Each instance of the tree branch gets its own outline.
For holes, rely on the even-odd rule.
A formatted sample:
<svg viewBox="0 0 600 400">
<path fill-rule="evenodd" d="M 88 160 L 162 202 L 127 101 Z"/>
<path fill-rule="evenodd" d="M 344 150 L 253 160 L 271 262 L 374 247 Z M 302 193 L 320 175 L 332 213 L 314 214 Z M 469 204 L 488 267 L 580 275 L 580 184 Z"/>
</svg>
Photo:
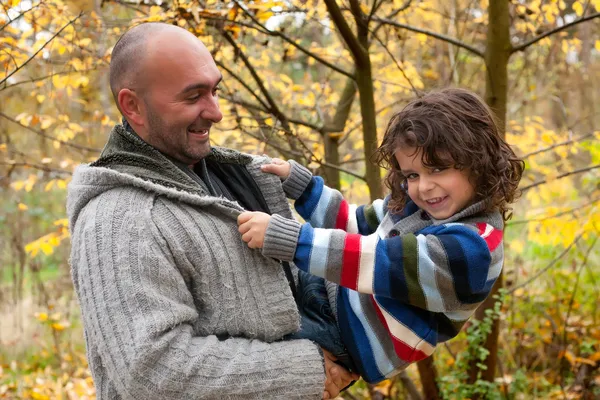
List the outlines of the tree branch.
<svg viewBox="0 0 600 400">
<path fill-rule="evenodd" d="M 79 15 L 72 19 L 57 32 L 47 41 L 31 56 L 22 64 L 0 81 L 0 85 L 4 84 L 6 86 L 5 82 L 13 75 L 21 69 L 26 65 L 33 59 L 51 42 L 58 36 L 62 33 L 62 31 L 72 24 L 83 15 L 82 11 Z"/>
<path fill-rule="evenodd" d="M 236 74 L 224 64 L 221 62 L 217 60 L 215 60 L 215 62 L 218 66 L 226 71 L 236 80 L 255 98 L 256 98 L 265 109 L 268 109 L 268 105 L 256 94 L 252 88 L 250 88 L 248 84 L 240 77 Z"/>
<path fill-rule="evenodd" d="M 583 232 L 576 237 L 570 245 L 566 248 L 554 259 L 545 267 L 529 279 L 526 281 L 510 289 L 506 294 L 512 294 L 518 289 L 523 287 L 527 285 L 540 276 L 552 267 L 557 262 L 568 253 L 568 252 L 579 240 L 583 236 Z"/>
<path fill-rule="evenodd" d="M 280 111 L 277 105 L 269 92 L 265 87 L 263 82 L 245 54 L 241 50 L 235 41 L 228 32 L 222 30 L 221 33 L 234 49 L 239 56 L 257 84 L 261 92 L 269 105 L 269 112 L 282 122 L 284 128 L 289 129 L 287 117 Z"/>
<path fill-rule="evenodd" d="M 56 141 L 66 146 L 72 147 L 81 150 L 92 152 L 100 152 L 102 149 L 92 148 L 88 147 L 79 145 L 59 139 L 50 135 L 44 133 L 21 123 L 18 121 L 0 111 L 0 116 L 28 130 L 38 135 L 54 141 Z"/>
<path fill-rule="evenodd" d="M 557 143 L 548 147 L 531 152 L 526 154 L 522 156 L 522 158 L 526 158 L 545 152 L 552 150 L 555 148 L 563 146 L 581 141 L 593 136 L 595 136 L 595 133 L 588 133 L 590 134 L 583 135 L 577 138 L 568 140 L 563 142 Z"/>
<path fill-rule="evenodd" d="M 354 74 L 344 70 L 329 62 L 307 49 L 290 38 L 282 32 L 278 31 L 274 31 L 270 30 L 256 19 L 254 15 L 247 10 L 238 0 L 234 0 L 237 5 L 243 10 L 245 14 L 249 16 L 255 24 L 259 25 L 265 32 L 262 32 L 274 37 L 279 37 L 288 43 L 295 47 L 303 53 L 312 58 L 331 69 L 352 79 L 354 79 Z M 233 22 L 235 21 L 227 20 Z"/>
<path fill-rule="evenodd" d="M 8 17 L 8 22 L 5 23 L 5 24 L 0 27 L 0 31 L 3 31 L 8 25 L 24 16 L 25 14 L 35 9 L 41 5 L 43 3 L 39 3 L 22 12 L 14 18 L 11 19 L 7 12 L 5 15 Z"/>
<path fill-rule="evenodd" d="M 597 12 L 564 25 L 557 27 L 538 36 L 524 43 L 517 46 L 513 46 L 511 53 L 514 53 L 519 51 L 523 51 L 530 46 L 547 37 L 561 31 L 569 28 L 583 22 L 596 18 L 600 16 L 600 12 Z"/>
<path fill-rule="evenodd" d="M 35 78 L 31 78 L 27 80 L 22 80 L 10 85 L 5 85 L 0 91 L 24 84 L 28 83 L 32 83 L 45 80 L 51 78 L 55 76 L 63 75 L 67 75 L 75 73 L 84 73 L 93 71 L 97 71 L 97 67 L 78 71 L 73 69 L 73 70 L 57 72 L 41 77 Z"/>
<path fill-rule="evenodd" d="M 532 222 L 537 222 L 560 217 L 567 214 L 571 214 L 576 211 L 581 210 L 590 206 L 600 201 L 600 197 L 599 199 L 595 199 L 582 205 L 562 212 L 547 216 L 525 220 L 520 220 L 510 221 L 506 223 L 506 226 L 509 226 L 525 224 Z"/>
<path fill-rule="evenodd" d="M 403 68 L 397 60 L 393 54 L 387 47 L 379 38 L 377 34 L 373 32 L 373 36 L 380 44 L 383 47 L 402 74 L 411 87 L 411 88 L 417 97 L 421 97 L 421 95 L 417 88 L 416 88 L 406 74 Z"/>
<path fill-rule="evenodd" d="M 60 169 L 49 167 L 44 165 L 34 164 L 23 162 L 0 161 L 0 165 L 5 165 L 15 167 L 32 168 L 40 170 L 47 172 L 52 172 L 70 175 L 72 175 L 71 171 Z"/>
<path fill-rule="evenodd" d="M 431 37 L 450 43 L 467 50 L 476 55 L 484 59 L 484 55 L 482 51 L 457 39 L 441 34 L 424 29 L 401 23 L 391 20 L 383 18 L 374 17 L 373 20 L 389 25 L 399 28 L 405 29 L 411 31 L 424 34 Z"/>
<path fill-rule="evenodd" d="M 367 52 L 361 45 L 348 24 L 335 0 L 324 0 L 331 18 L 348 47 L 354 58 L 357 64 L 362 63 L 365 57 L 369 57 Z"/>
<path fill-rule="evenodd" d="M 559 175 L 555 178 L 551 180 L 555 180 L 561 179 L 572 175 L 589 171 L 595 169 L 600 168 L 600 164 L 597 164 L 592 166 L 583 168 L 576 170 L 567 172 Z M 548 182 L 551 181 L 545 178 L 544 180 L 539 181 L 521 188 L 521 192 L 524 192 L 538 186 Z"/>
</svg>

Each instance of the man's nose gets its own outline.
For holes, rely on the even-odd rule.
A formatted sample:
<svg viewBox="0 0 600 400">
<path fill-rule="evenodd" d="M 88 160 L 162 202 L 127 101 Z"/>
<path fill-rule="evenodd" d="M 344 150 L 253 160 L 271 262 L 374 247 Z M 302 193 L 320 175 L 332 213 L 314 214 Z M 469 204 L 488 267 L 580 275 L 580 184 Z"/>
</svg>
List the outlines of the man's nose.
<svg viewBox="0 0 600 400">
<path fill-rule="evenodd" d="M 221 113 L 217 97 L 211 97 L 205 104 L 205 106 L 200 115 L 203 119 L 208 120 L 214 123 L 217 123 L 221 121 L 224 115 Z"/>
</svg>

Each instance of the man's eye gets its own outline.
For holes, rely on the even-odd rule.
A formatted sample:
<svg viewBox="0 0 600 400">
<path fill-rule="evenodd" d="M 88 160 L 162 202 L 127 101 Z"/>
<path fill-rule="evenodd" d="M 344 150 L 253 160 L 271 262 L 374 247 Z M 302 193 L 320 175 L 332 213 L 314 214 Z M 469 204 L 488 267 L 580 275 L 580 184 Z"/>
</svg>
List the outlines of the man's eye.
<svg viewBox="0 0 600 400">
<path fill-rule="evenodd" d="M 200 94 L 196 94 L 196 95 L 191 96 L 186 100 L 191 101 L 196 101 L 201 97 Z"/>
<path fill-rule="evenodd" d="M 212 94 L 214 95 L 212 96 L 216 96 L 221 89 L 220 87 L 215 87 L 213 90 Z"/>
</svg>

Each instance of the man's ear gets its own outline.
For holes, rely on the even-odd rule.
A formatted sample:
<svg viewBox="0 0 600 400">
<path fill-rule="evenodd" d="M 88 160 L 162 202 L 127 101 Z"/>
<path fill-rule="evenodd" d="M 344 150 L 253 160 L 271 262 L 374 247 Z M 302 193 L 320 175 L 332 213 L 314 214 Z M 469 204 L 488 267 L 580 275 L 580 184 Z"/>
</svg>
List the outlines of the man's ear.
<svg viewBox="0 0 600 400">
<path fill-rule="evenodd" d="M 144 126 L 143 107 L 143 100 L 139 98 L 137 94 L 130 89 L 124 88 L 119 91 L 117 98 L 118 104 L 121 111 L 124 117 L 134 125 L 140 126 Z"/>
</svg>

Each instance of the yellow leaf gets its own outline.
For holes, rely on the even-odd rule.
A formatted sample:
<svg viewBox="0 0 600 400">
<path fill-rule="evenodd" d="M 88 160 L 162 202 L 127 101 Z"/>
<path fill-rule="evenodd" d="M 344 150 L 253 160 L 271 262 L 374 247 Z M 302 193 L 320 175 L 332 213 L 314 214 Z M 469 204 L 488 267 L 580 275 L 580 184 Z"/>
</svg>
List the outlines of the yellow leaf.
<svg viewBox="0 0 600 400">
<path fill-rule="evenodd" d="M 28 206 L 27 205 L 22 203 L 18 203 L 18 209 L 22 211 L 24 211 L 28 210 Z"/>
<path fill-rule="evenodd" d="M 46 96 L 44 95 L 38 95 L 37 94 L 36 99 L 40 104 L 45 100 Z"/>
<path fill-rule="evenodd" d="M 57 179 L 56 182 L 57 187 L 61 189 L 65 189 L 67 186 L 67 184 L 65 180 Z"/>
<path fill-rule="evenodd" d="M 34 314 L 37 319 L 42 322 L 44 322 L 48 320 L 48 314 L 44 312 L 40 313 L 38 313 Z"/>
<path fill-rule="evenodd" d="M 583 14 L 584 9 L 582 4 L 578 1 L 577 1 L 573 3 L 572 7 L 578 17 L 581 17 Z"/>
<path fill-rule="evenodd" d="M 56 322 L 51 325 L 51 326 L 54 330 L 58 331 L 62 331 L 66 328 L 65 327 L 62 323 L 58 322 Z"/>
<path fill-rule="evenodd" d="M 7 147 L 6 143 L 1 143 L 0 146 L 0 151 L 3 151 L 7 149 Z"/>
<path fill-rule="evenodd" d="M 595 43 L 595 47 L 596 51 L 600 52 L 600 40 L 596 40 Z"/>
<path fill-rule="evenodd" d="M 91 44 L 91 39 L 89 38 L 84 38 L 80 40 L 79 39 L 78 45 L 82 47 L 86 47 L 90 45 L 88 44 Z"/>
<path fill-rule="evenodd" d="M 44 191 L 46 191 L 46 192 L 51 190 L 55 183 L 55 180 L 50 180 L 46 185 L 45 184 Z"/>
</svg>

